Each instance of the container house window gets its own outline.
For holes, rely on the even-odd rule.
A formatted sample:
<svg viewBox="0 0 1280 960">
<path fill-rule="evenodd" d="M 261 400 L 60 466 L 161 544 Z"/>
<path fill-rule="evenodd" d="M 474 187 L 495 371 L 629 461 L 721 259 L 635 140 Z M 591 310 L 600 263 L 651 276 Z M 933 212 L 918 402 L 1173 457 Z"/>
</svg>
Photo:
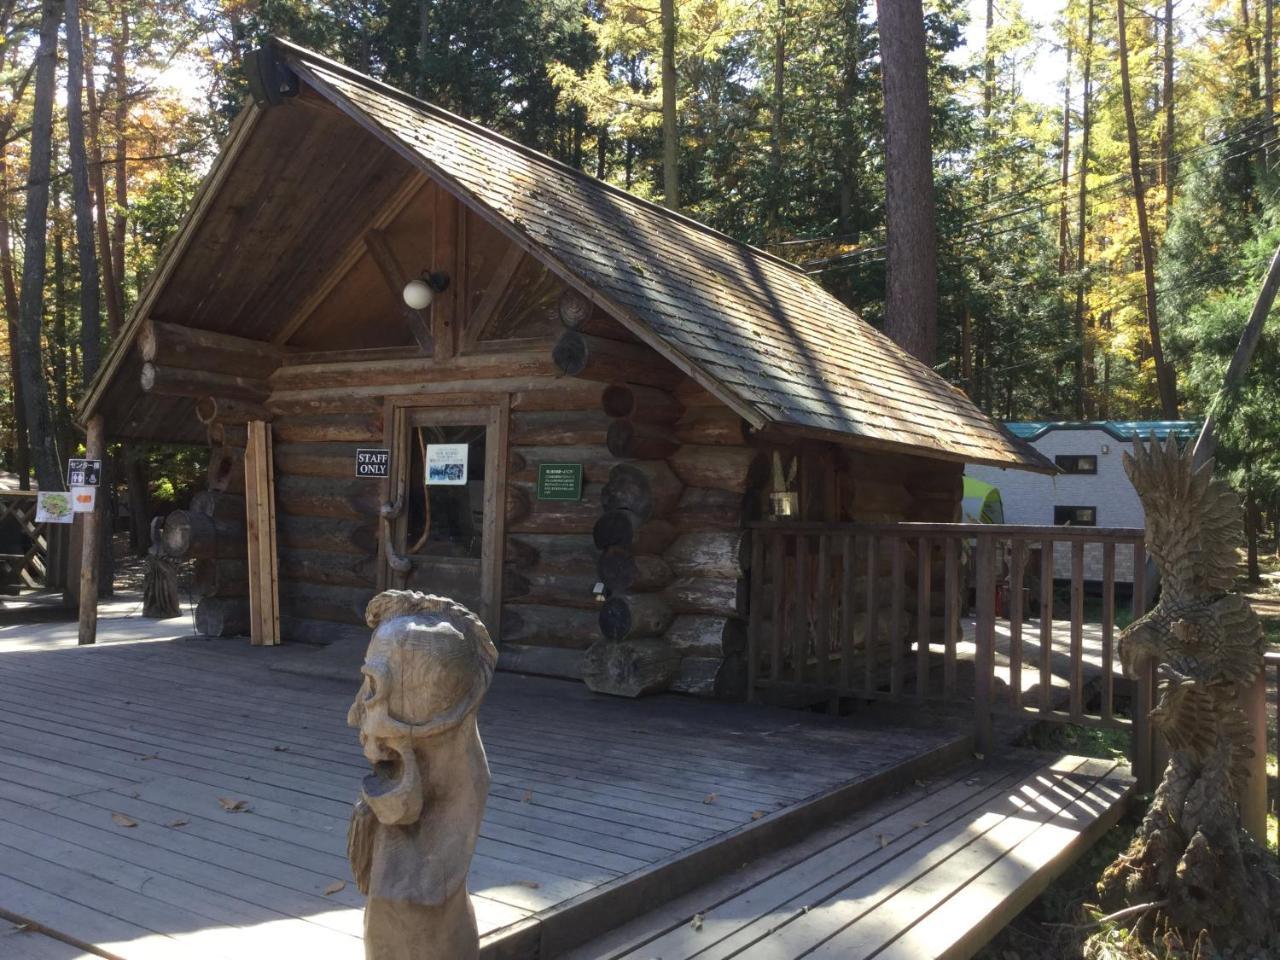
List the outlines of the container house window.
<svg viewBox="0 0 1280 960">
<path fill-rule="evenodd" d="M 1096 526 L 1097 521 L 1096 514 L 1096 506 L 1054 506 L 1054 524 L 1066 526 Z"/>
<path fill-rule="evenodd" d="M 1055 464 L 1066 474 L 1093 475 L 1097 474 L 1097 457 L 1093 455 L 1059 455 L 1055 457 Z"/>
</svg>

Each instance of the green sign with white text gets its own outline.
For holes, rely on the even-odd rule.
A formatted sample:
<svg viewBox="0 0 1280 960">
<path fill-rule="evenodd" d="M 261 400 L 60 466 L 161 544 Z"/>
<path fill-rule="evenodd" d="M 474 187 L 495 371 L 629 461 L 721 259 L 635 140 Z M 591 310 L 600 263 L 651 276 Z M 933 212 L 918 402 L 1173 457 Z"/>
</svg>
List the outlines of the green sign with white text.
<svg viewBox="0 0 1280 960">
<path fill-rule="evenodd" d="M 537 489 L 537 500 L 576 501 L 581 500 L 583 469 L 582 464 L 572 463 L 543 463 L 538 466 Z"/>
</svg>

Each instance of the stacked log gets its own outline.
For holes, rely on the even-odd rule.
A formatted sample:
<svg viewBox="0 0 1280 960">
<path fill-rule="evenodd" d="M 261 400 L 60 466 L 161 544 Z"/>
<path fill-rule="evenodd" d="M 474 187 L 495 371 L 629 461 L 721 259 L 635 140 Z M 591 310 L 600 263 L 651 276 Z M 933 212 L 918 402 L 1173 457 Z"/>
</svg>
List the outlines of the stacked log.
<svg viewBox="0 0 1280 960">
<path fill-rule="evenodd" d="M 344 396 L 338 391 L 331 403 L 271 404 L 278 550 L 278 592 L 283 634 L 287 640 L 321 642 L 352 636 L 364 625 L 364 610 L 376 591 L 378 572 L 378 516 L 384 494 L 382 482 L 354 476 L 354 451 L 359 446 L 382 445 L 384 434 L 383 412 L 364 403 L 362 398 Z"/>
<path fill-rule="evenodd" d="M 601 597 L 596 593 L 598 552 L 590 534 L 599 515 L 599 498 L 617 460 L 606 450 L 605 441 L 610 419 L 599 411 L 603 384 L 560 380 L 552 387 L 513 394 L 509 430 L 501 623 L 501 664 L 504 669 L 580 680 L 584 653 L 598 635 L 597 620 Z M 536 487 L 540 464 L 575 463 L 583 467 L 582 497 L 578 500 L 538 500 Z M 561 315 L 567 329 L 603 327 L 589 302 L 572 292 L 561 298 Z"/>
<path fill-rule="evenodd" d="M 601 493 L 601 513 L 593 528 L 594 543 L 601 552 L 597 572 L 608 597 L 599 615 L 600 640 L 592 646 L 584 664 L 584 679 L 593 690 L 631 696 L 666 690 L 708 695 L 735 695 L 746 688 L 735 678 L 744 677 L 745 619 L 747 598 L 744 494 L 762 481 L 765 461 L 760 452 L 747 446 L 743 420 L 704 391 L 684 391 L 694 405 L 689 407 L 655 380 L 645 384 L 627 382 L 611 384 L 601 396 L 602 411 L 614 419 L 605 438 L 610 453 L 628 461 L 612 469 Z"/>
<path fill-rule="evenodd" d="M 156 532 L 154 547 L 160 555 L 174 560 L 194 559 L 193 591 L 198 597 L 195 619 L 197 633 L 208 636 L 235 636 L 247 632 L 249 625 L 246 528 L 243 483 L 238 484 L 238 492 L 231 492 L 230 477 L 238 471 L 243 477 L 243 450 L 218 448 L 212 451 L 209 471 L 211 486 L 215 481 L 224 489 L 211 489 L 195 494 L 188 509 L 172 511 Z"/>
</svg>

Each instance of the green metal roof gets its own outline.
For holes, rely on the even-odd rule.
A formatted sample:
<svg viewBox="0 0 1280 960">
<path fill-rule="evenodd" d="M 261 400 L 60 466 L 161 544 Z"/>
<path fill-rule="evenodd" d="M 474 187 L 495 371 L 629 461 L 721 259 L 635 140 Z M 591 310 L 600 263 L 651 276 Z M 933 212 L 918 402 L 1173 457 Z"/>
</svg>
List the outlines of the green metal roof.
<svg viewBox="0 0 1280 960">
<path fill-rule="evenodd" d="M 1202 425 L 1196 421 L 1134 421 L 1103 420 L 1099 421 L 1047 421 L 1005 422 L 1004 426 L 1015 436 L 1026 441 L 1034 441 L 1053 430 L 1103 430 L 1119 441 L 1130 442 L 1137 437 L 1147 438 L 1154 434 L 1161 441 L 1172 435 L 1179 440 L 1192 440 L 1198 433 Z"/>
</svg>

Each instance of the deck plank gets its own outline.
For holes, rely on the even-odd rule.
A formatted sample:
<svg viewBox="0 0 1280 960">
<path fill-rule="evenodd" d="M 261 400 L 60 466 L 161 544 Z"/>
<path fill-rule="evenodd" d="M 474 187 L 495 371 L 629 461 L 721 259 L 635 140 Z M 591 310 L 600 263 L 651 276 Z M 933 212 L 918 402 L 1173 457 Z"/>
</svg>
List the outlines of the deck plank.
<svg viewBox="0 0 1280 960">
<path fill-rule="evenodd" d="M 1041 754 L 1007 758 L 1000 768 L 974 767 L 953 781 L 939 783 L 899 803 L 888 801 L 836 824 L 812 838 L 720 879 L 568 953 L 563 960 L 689 960 L 777 960 L 799 956 L 845 960 L 965 960 L 1117 820 L 1132 789 L 1132 778 L 1113 762 L 1066 756 L 1047 766 Z"/>
<path fill-rule="evenodd" d="M 351 881 L 344 845 L 350 807 L 368 767 L 344 718 L 356 686 L 269 669 L 309 655 L 307 648 L 249 648 L 239 642 L 155 641 L 46 649 L 27 642 L 0 657 L 0 874 L 0 907 L 134 960 L 176 956 L 237 958 L 297 950 L 314 957 L 346 957 L 358 939 L 363 901 Z M 635 702 L 593 695 L 580 684 L 499 674 L 479 717 L 494 780 L 469 881 L 482 933 L 523 932 L 634 878 L 661 875 L 693 855 L 803 810 L 817 800 L 889 773 L 933 751 L 963 748 L 963 739 L 945 728 L 872 727 L 793 712 L 662 697 Z M 217 802 L 223 796 L 249 802 L 245 812 L 227 813 Z M 129 817 L 136 827 L 113 823 L 112 812 Z M 684 885 L 708 877 L 680 872 Z"/>
</svg>

